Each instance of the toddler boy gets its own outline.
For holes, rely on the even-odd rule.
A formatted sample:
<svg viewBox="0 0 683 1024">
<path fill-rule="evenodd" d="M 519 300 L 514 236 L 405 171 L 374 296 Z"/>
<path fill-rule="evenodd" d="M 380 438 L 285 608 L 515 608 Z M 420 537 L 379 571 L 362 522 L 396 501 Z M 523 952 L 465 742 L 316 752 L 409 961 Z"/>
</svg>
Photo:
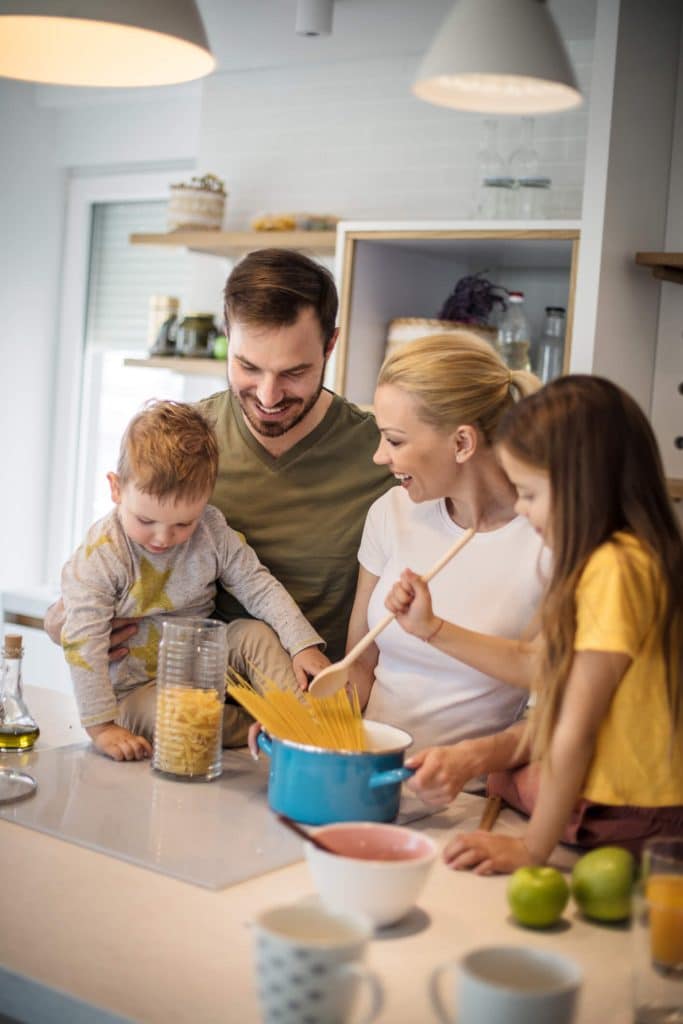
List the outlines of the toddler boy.
<svg viewBox="0 0 683 1024">
<path fill-rule="evenodd" d="M 150 757 L 153 737 L 157 659 L 163 617 L 209 617 L 214 609 L 217 581 L 234 594 L 253 618 L 229 625 L 229 664 L 248 677 L 252 666 L 264 669 L 261 651 L 268 648 L 268 670 L 273 668 L 272 626 L 282 646 L 279 677 L 293 683 L 305 663 L 311 664 L 310 650 L 324 644 L 282 585 L 272 576 L 240 534 L 230 528 L 219 510 L 208 504 L 218 469 L 218 447 L 213 427 L 194 406 L 170 401 L 151 401 L 133 418 L 122 439 L 117 471 L 107 474 L 115 509 L 91 526 L 84 540 L 62 569 L 62 591 L 66 615 L 61 640 L 70 667 L 81 721 L 97 749 L 118 761 Z M 124 660 L 110 663 L 108 657 L 111 623 L 114 618 L 135 618 L 138 628 Z M 224 719 L 223 746 L 238 745 L 246 737 L 231 735 Z"/>
</svg>

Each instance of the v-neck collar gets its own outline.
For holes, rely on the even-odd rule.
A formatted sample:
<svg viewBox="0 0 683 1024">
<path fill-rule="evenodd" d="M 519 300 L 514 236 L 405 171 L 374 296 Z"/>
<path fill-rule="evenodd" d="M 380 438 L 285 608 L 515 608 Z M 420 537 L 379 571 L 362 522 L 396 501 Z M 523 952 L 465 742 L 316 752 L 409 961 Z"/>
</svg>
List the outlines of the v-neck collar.
<svg viewBox="0 0 683 1024">
<path fill-rule="evenodd" d="M 230 390 L 229 399 L 231 411 L 239 432 L 244 442 L 251 451 L 269 469 L 274 472 L 285 469 L 309 450 L 333 427 L 341 412 L 342 401 L 338 395 L 332 393 L 332 400 L 328 409 L 319 424 L 292 447 L 279 456 L 273 456 L 257 439 L 248 427 L 236 396 Z"/>
</svg>

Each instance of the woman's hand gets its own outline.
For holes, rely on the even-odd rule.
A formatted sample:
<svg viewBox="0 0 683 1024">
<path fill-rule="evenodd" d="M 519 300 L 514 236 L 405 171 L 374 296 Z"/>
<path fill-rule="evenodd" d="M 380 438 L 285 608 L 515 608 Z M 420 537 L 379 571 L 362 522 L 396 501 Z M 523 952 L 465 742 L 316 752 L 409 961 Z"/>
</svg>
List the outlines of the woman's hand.
<svg viewBox="0 0 683 1024">
<path fill-rule="evenodd" d="M 519 867 L 541 863 L 530 853 L 523 838 L 491 834 L 490 832 L 477 831 L 467 834 L 457 835 L 447 843 L 442 857 L 447 866 L 455 870 L 466 870 L 473 869 L 476 875 L 490 875 L 494 873 L 511 873 Z"/>
<path fill-rule="evenodd" d="M 256 722 L 250 726 L 247 740 L 248 748 L 253 759 L 258 760 L 259 756 L 258 737 L 262 729 L 261 723 Z"/>
<path fill-rule="evenodd" d="M 426 639 L 433 635 L 441 621 L 433 612 L 431 598 L 428 587 L 416 573 L 406 568 L 399 579 L 392 587 L 385 600 L 386 608 L 395 614 L 397 622 L 407 632 L 421 639 Z"/>
<path fill-rule="evenodd" d="M 449 747 L 444 746 L 428 748 L 405 760 L 405 767 L 417 769 L 416 774 L 407 783 L 408 788 L 414 792 L 427 804 L 443 806 L 455 799 L 464 786 L 476 773 L 472 768 L 466 741 Z"/>
<path fill-rule="evenodd" d="M 330 664 L 329 660 L 317 645 L 303 649 L 292 657 L 292 664 L 299 689 L 304 691 L 308 689 L 311 680 L 324 668 Z"/>
<path fill-rule="evenodd" d="M 116 761 L 123 761 L 142 760 L 152 757 L 152 745 L 143 737 L 135 734 L 113 722 L 109 722 L 87 728 L 86 731 L 92 740 L 95 747 L 100 751 Z"/>
</svg>

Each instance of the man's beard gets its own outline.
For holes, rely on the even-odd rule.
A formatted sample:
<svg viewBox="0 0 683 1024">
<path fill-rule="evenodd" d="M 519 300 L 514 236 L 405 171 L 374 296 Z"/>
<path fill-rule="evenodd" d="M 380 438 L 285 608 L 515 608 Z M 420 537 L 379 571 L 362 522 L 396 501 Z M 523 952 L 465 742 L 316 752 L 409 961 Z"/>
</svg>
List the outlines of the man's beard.
<svg viewBox="0 0 683 1024">
<path fill-rule="evenodd" d="M 247 392 L 238 392 L 238 400 L 244 416 L 255 431 L 265 437 L 279 437 L 290 431 L 301 422 L 316 404 L 323 388 L 323 373 L 314 395 L 304 402 L 302 399 L 295 399 L 292 403 L 293 408 L 301 403 L 299 411 L 295 414 L 293 419 L 274 422 L 263 421 L 252 413 L 248 400 L 255 401 L 254 396 Z"/>
</svg>

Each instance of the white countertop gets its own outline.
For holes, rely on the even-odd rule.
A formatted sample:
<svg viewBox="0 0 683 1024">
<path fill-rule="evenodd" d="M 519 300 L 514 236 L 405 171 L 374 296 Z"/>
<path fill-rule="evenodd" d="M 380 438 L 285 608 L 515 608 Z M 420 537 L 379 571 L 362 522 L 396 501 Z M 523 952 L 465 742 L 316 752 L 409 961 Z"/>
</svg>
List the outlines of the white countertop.
<svg viewBox="0 0 683 1024">
<path fill-rule="evenodd" d="M 0 931 L 0 965 L 22 977 L 2 975 L 2 1012 L 24 1021 L 90 1021 L 108 1019 L 78 1004 L 66 1010 L 55 995 L 49 1014 L 45 1007 L 50 993 L 32 983 L 36 981 L 129 1020 L 168 1024 L 259 1021 L 252 967 L 250 922 L 263 908 L 309 896 L 313 890 L 305 861 L 218 891 L 211 891 L 54 838 L 12 822 L 0 821 L 0 871 L 5 883 L 5 926 Z M 378 934 L 369 947 L 368 962 L 379 974 L 385 987 L 385 1004 L 379 1019 L 382 1024 L 418 1024 L 435 1020 L 427 990 L 429 974 L 436 965 L 478 945 L 506 943 L 554 950 L 576 959 L 586 974 L 578 1014 L 578 1024 L 626 1024 L 629 1020 L 630 935 L 625 927 L 601 927 L 582 920 L 570 903 L 563 925 L 546 933 L 517 927 L 508 916 L 504 877 L 484 878 L 453 872 L 437 862 L 416 909 L 402 924 Z M 28 702 L 40 725 L 42 747 L 77 741 L 75 708 L 60 695 L 28 687 Z M 415 824 L 442 845 L 454 827 L 476 827 L 483 803 L 479 797 L 461 795 L 448 811 Z M 521 818 L 507 809 L 495 827 L 501 831 L 518 832 Z M 561 860 L 571 864 L 571 854 L 562 850 Z M 16 900 L 16 916 L 8 910 Z"/>
</svg>

